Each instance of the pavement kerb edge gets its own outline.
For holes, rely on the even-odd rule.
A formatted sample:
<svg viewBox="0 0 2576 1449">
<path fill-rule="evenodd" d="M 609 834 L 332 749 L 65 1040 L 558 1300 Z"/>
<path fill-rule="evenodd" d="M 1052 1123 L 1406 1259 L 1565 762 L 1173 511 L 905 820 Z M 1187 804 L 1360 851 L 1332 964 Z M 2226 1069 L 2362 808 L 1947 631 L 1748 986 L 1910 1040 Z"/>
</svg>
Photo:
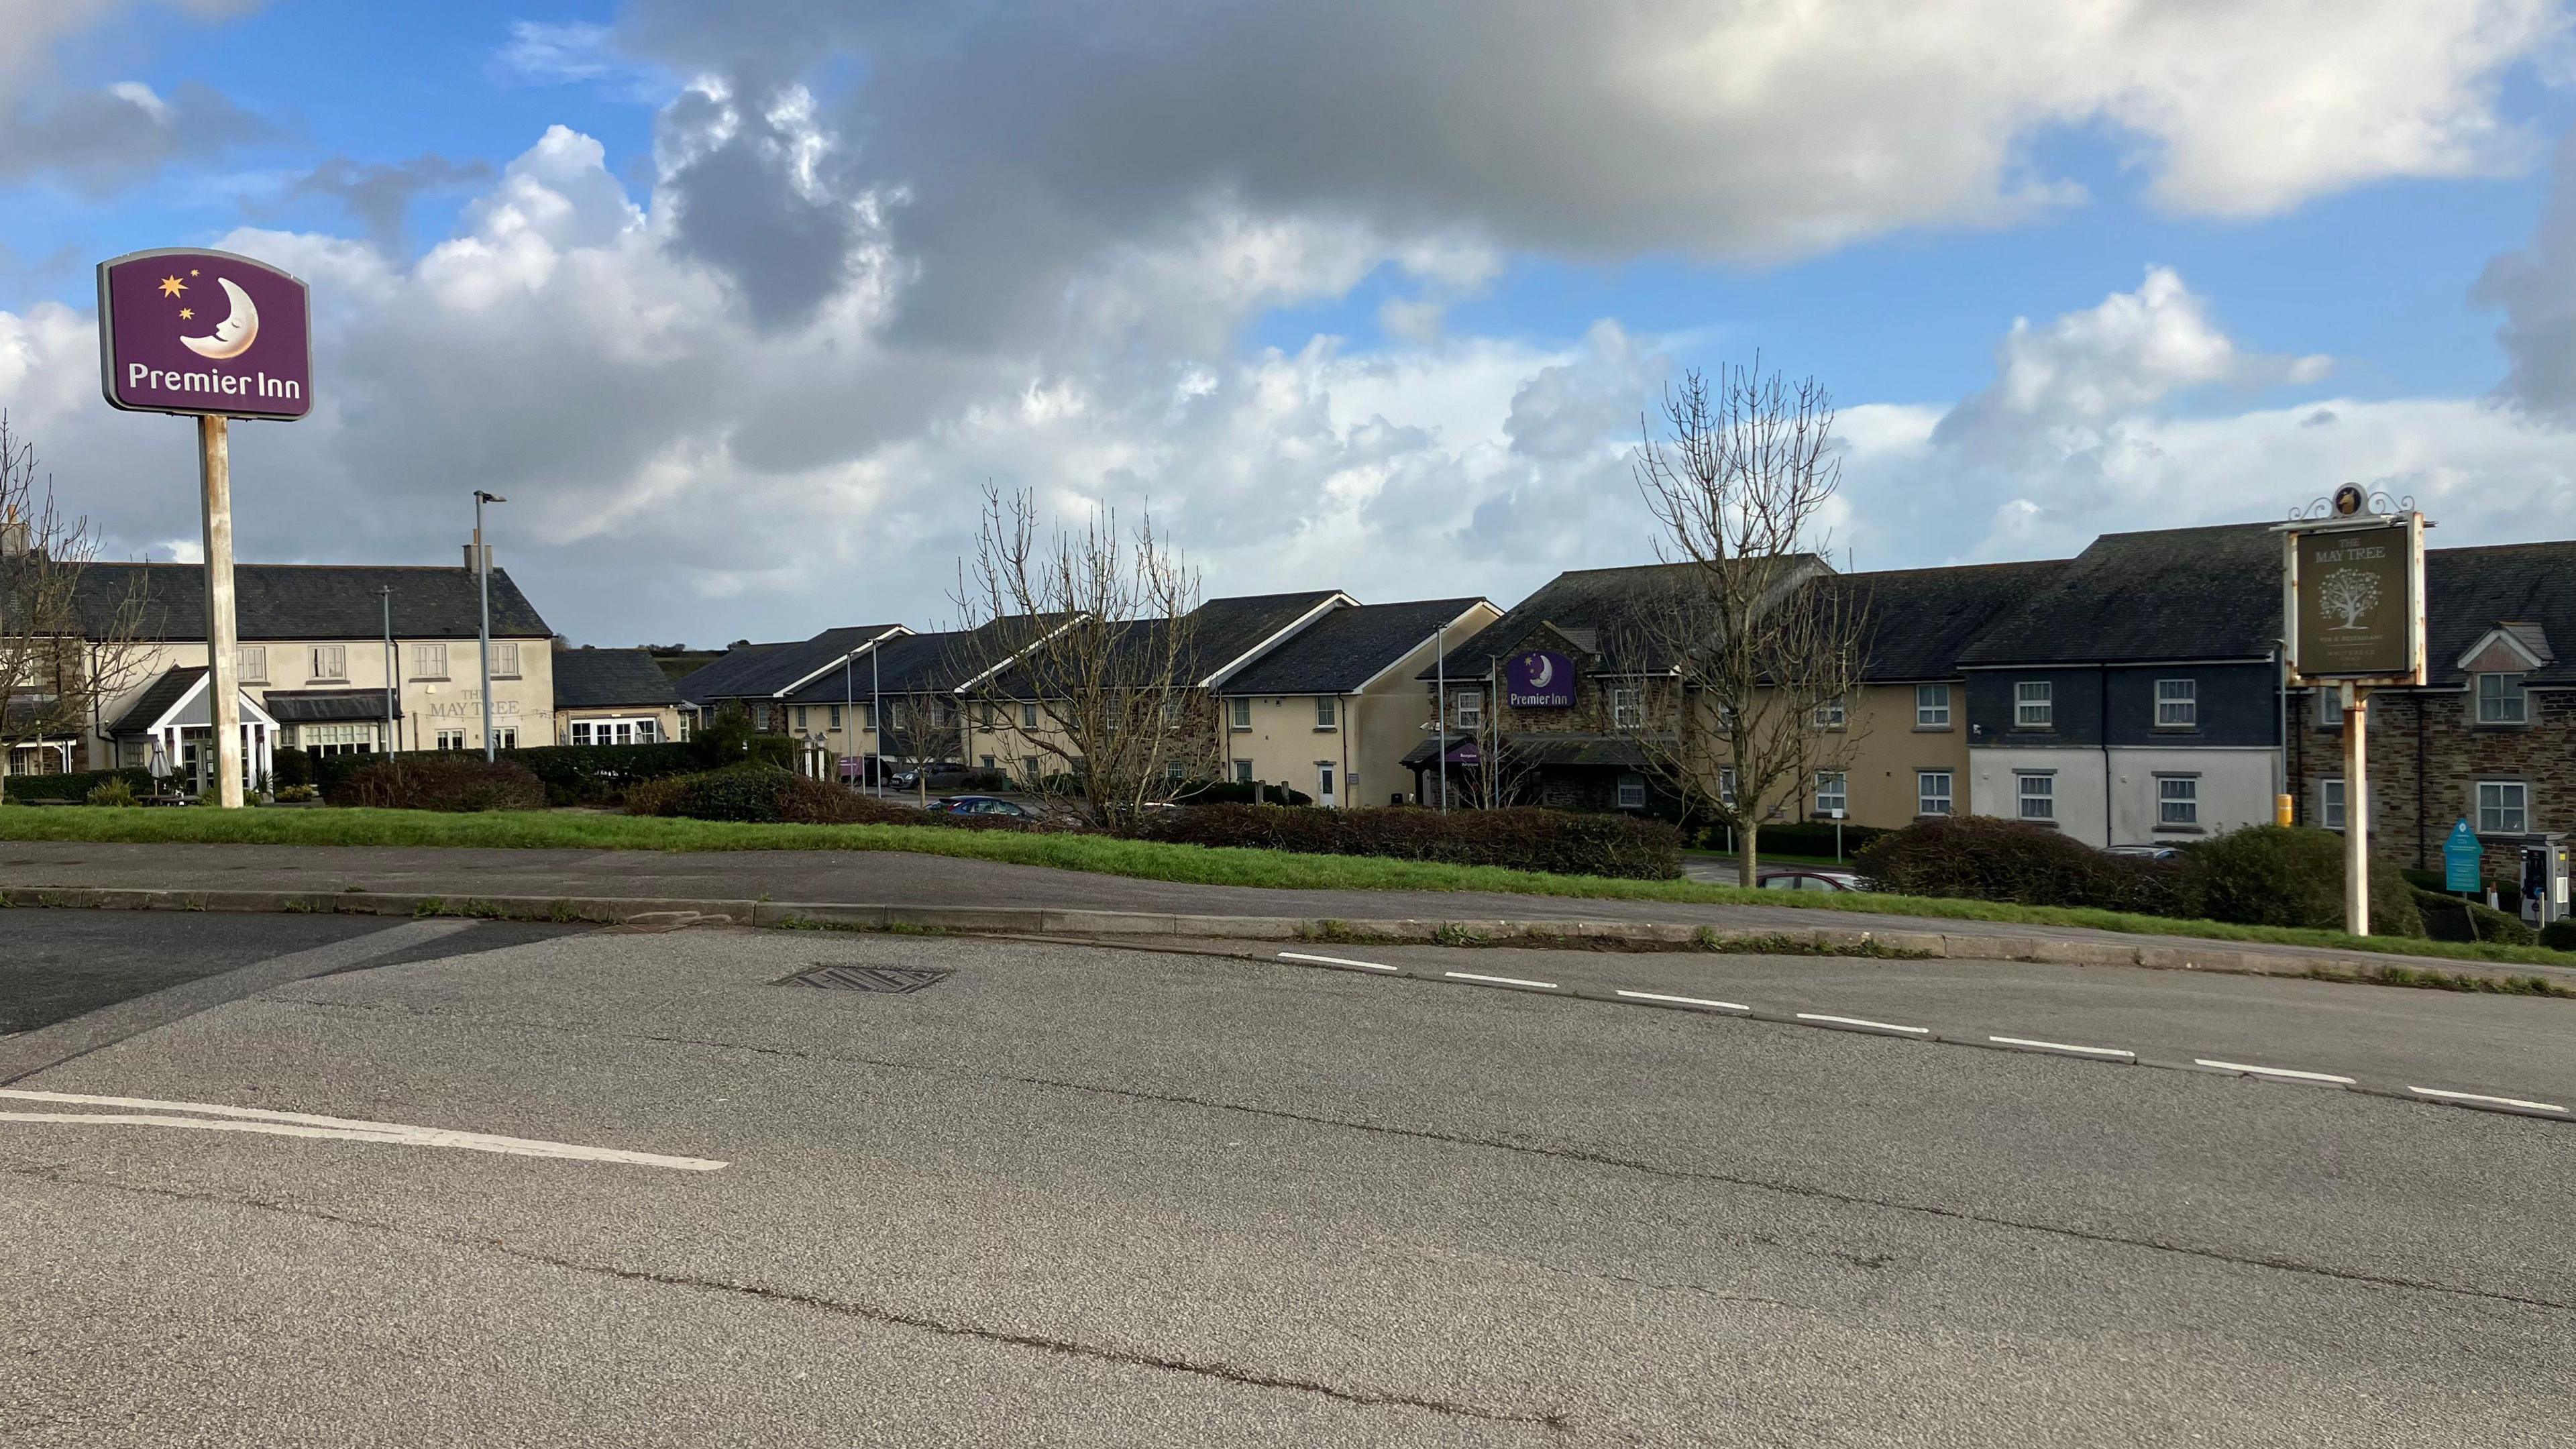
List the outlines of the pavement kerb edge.
<svg viewBox="0 0 2576 1449">
<path fill-rule="evenodd" d="M 2324 964 L 2364 968 L 2400 963 L 2399 957 L 2316 957 L 2143 939 L 2135 942 L 1875 929 L 1852 925 L 1763 929 L 1630 921 L 1482 919 L 1349 919 L 1212 915 L 1025 907 L 929 907 L 857 903 L 714 899 L 438 895 L 416 892 L 338 891 L 176 890 L 118 887 L 0 888 L 0 907 L 453 917 L 619 924 L 650 916 L 660 923 L 687 916 L 758 926 L 1126 938 L 1174 938 L 1405 944 L 1579 944 L 1592 941 L 1714 949 L 1778 944 L 1838 954 L 1882 951 L 1892 955 L 2303 977 Z M 2549 968 L 2444 959 L 2426 963 L 2436 969 L 2501 978 Z"/>
</svg>

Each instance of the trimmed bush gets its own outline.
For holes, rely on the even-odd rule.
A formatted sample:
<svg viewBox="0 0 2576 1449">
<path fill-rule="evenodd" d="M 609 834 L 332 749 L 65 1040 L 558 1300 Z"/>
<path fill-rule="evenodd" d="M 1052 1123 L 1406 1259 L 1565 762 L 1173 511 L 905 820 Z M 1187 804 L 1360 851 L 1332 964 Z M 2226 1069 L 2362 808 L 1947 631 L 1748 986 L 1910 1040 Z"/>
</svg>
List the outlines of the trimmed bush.
<svg viewBox="0 0 2576 1449">
<path fill-rule="evenodd" d="M 478 755 L 461 751 L 380 759 L 350 775 L 329 798 L 334 805 L 460 812 L 543 809 L 546 803 L 544 786 L 531 771 L 508 761 L 487 762 Z"/>
<path fill-rule="evenodd" d="M 273 752 L 272 786 L 279 791 L 289 788 L 314 786 L 316 782 L 315 766 L 316 758 L 308 749 L 280 748 Z"/>
<path fill-rule="evenodd" d="M 1314 804 L 1311 796 L 1279 783 L 1254 783 L 1234 781 L 1198 781 L 1184 784 L 1173 796 L 1174 803 L 1185 805 L 1226 804 L 1265 804 L 1304 807 Z"/>
<path fill-rule="evenodd" d="M 2538 944 L 2560 951 L 2576 951 L 2576 919 L 2562 918 L 2549 923 L 2538 932 Z M 2515 917 L 2516 925 L 2524 924 Z"/>
<path fill-rule="evenodd" d="M 1882 890 L 1904 894 L 1987 900 L 2029 905 L 2083 907 L 2174 915 L 2201 915 L 2197 873 L 2187 863 L 2111 855 L 2042 826 L 1997 817 L 1968 815 L 1926 820 L 1879 837 L 1857 854 L 1858 867 Z"/>
<path fill-rule="evenodd" d="M 2460 942 L 2475 941 L 2511 945 L 2550 944 L 2545 931 L 2538 933 L 2516 915 L 2440 892 L 2418 889 L 2413 896 L 2429 939 Z M 2556 949 L 2576 949 L 2576 922 L 2553 922 L 2551 928 L 2567 927 L 2568 944 Z"/>
<path fill-rule="evenodd" d="M 704 772 L 730 764 L 760 763 L 781 769 L 795 759 L 796 742 L 784 736 L 752 736 L 728 742 L 720 738 L 630 745 L 540 746 L 498 751 L 498 758 L 525 767 L 544 784 L 548 803 L 558 805 L 610 803 L 619 800 L 638 782 Z M 326 797 L 337 801 L 341 786 L 356 774 L 388 758 L 380 753 L 318 757 L 299 750 L 279 752 L 278 783 L 316 783 Z M 433 759 L 454 751 L 403 751 L 389 758 L 403 761 Z M 296 781 L 285 762 L 292 754 L 310 774 L 307 781 Z"/>
<path fill-rule="evenodd" d="M 2339 930 L 2344 926 L 2344 838 L 2335 832 L 2265 824 L 2247 827 L 2193 845 L 2188 856 L 2201 870 L 2205 884 L 2204 914 L 2213 919 L 2239 923 Z M 2427 934 L 2412 888 L 2392 862 L 2373 861 L 2370 871 L 2371 932 L 2381 935 L 2422 938 Z"/>
<path fill-rule="evenodd" d="M 1776 853 L 1817 858 L 1832 858 L 1836 852 L 1835 828 L 1832 821 L 1764 824 L 1757 834 L 1757 849 L 1764 854 Z M 1871 842 L 1894 832 L 1882 827 L 1861 826 L 1845 823 L 1842 828 L 1841 847 L 1845 859 L 1850 859 Z M 1726 850 L 1728 838 L 1725 825 L 1706 827 L 1700 834 L 1704 849 Z"/>
<path fill-rule="evenodd" d="M 1269 805 L 1207 804 L 1147 813 L 1133 832 L 1138 838 L 1175 843 L 1401 859 L 1636 879 L 1675 879 L 1681 877 L 1680 832 L 1670 824 L 1625 816 L 1526 808 L 1443 812 L 1415 809 L 1312 810 Z"/>
<path fill-rule="evenodd" d="M 0 795 L 11 801 L 86 802 L 93 792 L 112 780 L 122 781 L 132 795 L 150 793 L 155 786 L 150 773 L 139 768 L 46 775 L 9 775 L 0 790 Z"/>
<path fill-rule="evenodd" d="M 762 823 L 851 824 L 943 824 L 943 816 L 761 763 L 746 763 L 719 770 L 646 782 L 626 791 L 626 809 L 632 814 Z"/>
</svg>

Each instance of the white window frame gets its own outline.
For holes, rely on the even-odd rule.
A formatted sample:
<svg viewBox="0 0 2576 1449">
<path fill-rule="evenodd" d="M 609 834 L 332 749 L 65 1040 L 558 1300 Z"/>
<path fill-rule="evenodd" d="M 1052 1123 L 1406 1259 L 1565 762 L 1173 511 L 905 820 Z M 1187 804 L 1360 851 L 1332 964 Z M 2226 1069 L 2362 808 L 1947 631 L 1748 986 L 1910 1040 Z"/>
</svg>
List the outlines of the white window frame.
<svg viewBox="0 0 2576 1449">
<path fill-rule="evenodd" d="M 2526 780 L 2481 779 L 2474 784 L 2474 798 L 2478 834 L 2523 834 L 2530 830 L 2530 787 Z"/>
<path fill-rule="evenodd" d="M 1635 687 L 1614 687 L 1611 691 L 1612 729 L 1640 729 L 1644 727 L 1645 713 L 1641 699 L 1641 691 Z"/>
<path fill-rule="evenodd" d="M 2154 726 L 2159 729 L 2197 729 L 2197 680 L 2193 678 L 2160 678 L 2154 682 Z"/>
<path fill-rule="evenodd" d="M 2017 680 L 2015 684 L 2013 727 L 2017 729 L 2053 729 L 2053 680 Z"/>
<path fill-rule="evenodd" d="M 844 724 L 843 713 L 843 706 L 833 705 L 827 707 L 828 714 L 827 730 L 838 731 L 842 729 Z"/>
<path fill-rule="evenodd" d="M 1021 714 L 1021 726 L 1024 730 L 1037 728 L 1038 722 L 1038 706 L 1033 702 L 1025 702 L 1020 706 Z"/>
<path fill-rule="evenodd" d="M 467 750 L 467 733 L 464 729 L 448 730 L 436 731 L 435 742 L 435 749 L 442 752 Z"/>
<path fill-rule="evenodd" d="M 2521 725 L 2530 722 L 2527 695 L 2522 685 L 2523 673 L 2487 672 L 2474 675 L 2475 721 L 2481 725 Z M 2493 695 L 2489 691 L 2489 681 L 2497 681 Z"/>
<path fill-rule="evenodd" d="M 1452 729 L 1473 730 L 1481 728 L 1483 721 L 1483 693 L 1479 690 L 1460 690 L 1453 696 L 1452 715 Z"/>
<path fill-rule="evenodd" d="M 1816 771 L 1813 778 L 1814 815 L 1818 818 L 1833 819 L 1831 812 L 1840 811 L 1845 819 L 1849 816 L 1847 771 Z"/>
<path fill-rule="evenodd" d="M 1731 766 L 1722 766 L 1719 773 L 1719 794 L 1721 802 L 1730 806 L 1736 804 L 1737 794 L 1737 780 L 1735 768 Z"/>
<path fill-rule="evenodd" d="M 2323 829 L 2339 831 L 2345 828 L 2347 819 L 2346 783 L 2344 777 L 2323 777 L 2319 783 L 2319 824 Z"/>
<path fill-rule="evenodd" d="M 317 682 L 344 682 L 348 680 L 346 646 L 334 645 L 314 645 L 309 649 L 310 679 Z"/>
<path fill-rule="evenodd" d="M 521 677 L 520 644 L 514 641 L 494 641 L 492 645 L 491 670 L 492 677 L 496 679 L 516 679 Z"/>
<path fill-rule="evenodd" d="M 516 726 L 495 726 L 492 732 L 494 748 L 498 750 L 512 750 L 518 747 L 518 730 Z"/>
<path fill-rule="evenodd" d="M 1922 769 L 1917 771 L 1918 787 L 1918 816 L 1949 816 L 1955 812 L 1955 776 L 1953 771 L 1945 769 L 1940 770 Z"/>
<path fill-rule="evenodd" d="M 1252 702 L 1249 697 L 1239 697 L 1228 700 L 1230 730 L 1240 732 L 1249 731 L 1252 727 L 1251 710 Z"/>
<path fill-rule="evenodd" d="M 1840 730 L 1845 728 L 1847 723 L 1847 712 L 1845 699 L 1840 695 L 1817 704 L 1813 713 L 1814 726 L 1820 730 Z"/>
<path fill-rule="evenodd" d="M 809 726 L 809 707 L 797 706 L 794 710 L 794 729 L 800 734 L 807 733 Z"/>
<path fill-rule="evenodd" d="M 2343 721 L 2339 691 L 2331 686 L 2320 686 L 2313 691 L 2315 704 L 2315 722 L 2320 728 L 2339 729 Z"/>
<path fill-rule="evenodd" d="M 416 642 L 411 646 L 412 678 L 419 680 L 448 680 L 448 649 L 445 643 Z"/>
<path fill-rule="evenodd" d="M 1918 684 L 1916 691 L 1916 728 L 1924 730 L 1947 730 L 1951 728 L 1951 688 L 1947 683 Z"/>
<path fill-rule="evenodd" d="M 2054 789 L 2055 773 L 2051 771 L 2016 771 L 2017 819 L 2054 822 L 2056 818 Z M 2035 784 L 2042 787 L 2035 791 L 2031 788 Z M 2034 811 L 2034 804 L 2045 807 Z"/>
<path fill-rule="evenodd" d="M 2157 827 L 2162 828 L 2199 827 L 2198 775 L 2159 775 L 2155 777 L 2157 793 Z"/>
<path fill-rule="evenodd" d="M 1646 780 L 1642 774 L 1632 772 L 1619 775 L 1616 784 L 1616 796 L 1617 808 L 1642 810 L 1646 807 L 1647 799 Z"/>
<path fill-rule="evenodd" d="M 1254 783 L 1254 762 L 1247 758 L 1237 758 L 1232 761 L 1232 776 L 1235 783 L 1247 785 Z"/>
<path fill-rule="evenodd" d="M 236 666 L 237 682 L 247 684 L 264 684 L 268 682 L 267 669 L 267 651 L 264 646 L 256 645 L 239 646 L 236 651 Z"/>
<path fill-rule="evenodd" d="M 1318 732 L 1338 731 L 1339 726 L 1338 700 L 1332 696 L 1317 696 L 1315 703 L 1316 718 L 1314 728 Z"/>
</svg>

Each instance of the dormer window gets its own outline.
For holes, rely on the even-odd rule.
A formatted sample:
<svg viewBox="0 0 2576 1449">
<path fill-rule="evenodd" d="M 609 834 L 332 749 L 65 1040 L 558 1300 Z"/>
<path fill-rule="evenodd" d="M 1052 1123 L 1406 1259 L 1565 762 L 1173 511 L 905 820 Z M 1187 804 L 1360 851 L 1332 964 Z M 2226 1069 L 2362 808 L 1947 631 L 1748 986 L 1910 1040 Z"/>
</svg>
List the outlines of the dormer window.
<svg viewBox="0 0 2576 1449">
<path fill-rule="evenodd" d="M 2527 722 L 2527 706 L 2522 673 L 2479 673 L 2475 678 L 2476 720 L 2480 725 L 2519 725 Z"/>
</svg>

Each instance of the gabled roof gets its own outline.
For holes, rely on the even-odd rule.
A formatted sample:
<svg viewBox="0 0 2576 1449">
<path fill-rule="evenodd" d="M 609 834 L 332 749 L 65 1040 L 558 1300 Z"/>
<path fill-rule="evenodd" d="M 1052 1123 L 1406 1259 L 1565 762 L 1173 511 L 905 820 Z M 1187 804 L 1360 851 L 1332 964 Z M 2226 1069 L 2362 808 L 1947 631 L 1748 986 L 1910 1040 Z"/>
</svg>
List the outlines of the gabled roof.
<svg viewBox="0 0 2576 1449">
<path fill-rule="evenodd" d="M 722 656 L 683 678 L 676 686 L 681 698 L 695 705 L 723 699 L 767 699 L 776 697 L 866 646 L 909 631 L 897 623 L 829 628 L 807 640 L 737 645 Z"/>
<path fill-rule="evenodd" d="M 2045 589 L 2066 565 L 2063 560 L 1959 566 L 1837 575 L 1818 580 L 1812 587 L 1841 591 L 1858 615 L 1864 681 L 1901 682 L 1947 679 L 1956 673 L 1962 653 L 1993 620 L 2037 591 Z"/>
<path fill-rule="evenodd" d="M 1444 668 L 1451 679 L 1483 676 L 1520 648 L 1544 625 L 1592 657 L 1577 664 L 1596 674 L 1659 674 L 1673 667 L 1670 658 L 1644 656 L 1656 652 L 1646 641 L 1656 600 L 1691 588 L 1700 564 L 1687 562 L 1569 571 L 1555 578 L 1447 655 Z M 1784 582 L 1805 574 L 1830 571 L 1827 563 L 1812 554 L 1785 558 Z M 1418 678 L 1434 680 L 1442 666 L 1423 669 Z"/>
<path fill-rule="evenodd" d="M 1190 612 L 1189 670 L 1193 683 L 1214 684 L 1229 671 L 1240 669 L 1311 615 L 1355 607 L 1358 602 L 1338 589 L 1209 599 Z"/>
<path fill-rule="evenodd" d="M 551 657 L 555 708 L 560 709 L 672 706 L 680 703 L 680 695 L 651 654 L 643 649 L 610 649 L 582 648 L 556 650 Z"/>
<path fill-rule="evenodd" d="M 152 682 L 108 729 L 113 737 L 147 732 L 195 695 L 203 694 L 201 686 L 208 671 L 205 666 L 172 667 Z M 244 720 L 277 724 L 277 720 L 258 701 L 235 688 Z M 381 708 L 371 717 L 381 717 Z"/>
<path fill-rule="evenodd" d="M 2254 523 L 2105 535 L 2056 570 L 2051 578 L 2001 615 L 1958 654 L 1963 667 L 2267 657 L 2281 635 L 2282 543 L 2272 524 Z"/>
<path fill-rule="evenodd" d="M 1012 615 L 986 623 L 973 630 L 897 634 L 858 652 L 847 671 L 834 666 L 785 696 L 788 702 L 805 705 L 839 703 L 848 695 L 866 699 L 873 688 L 892 695 L 955 691 L 985 671 L 1004 663 L 1012 652 L 1044 634 L 1060 616 Z"/>
<path fill-rule="evenodd" d="M 397 639 L 470 639 L 478 637 L 481 621 L 480 591 L 474 571 L 460 566 L 299 565 L 242 564 L 235 569 L 237 631 L 243 641 L 376 639 L 385 631 L 386 588 L 391 588 L 392 628 Z M 143 594 L 142 632 L 149 638 L 203 640 L 207 635 L 204 569 L 198 564 L 101 562 L 84 565 L 75 592 L 76 605 L 93 638 L 106 630 L 134 589 Z M 496 638 L 546 638 L 553 632 L 503 569 L 495 568 L 490 576 L 491 628 Z"/>
<path fill-rule="evenodd" d="M 1337 608 L 1224 680 L 1218 692 L 1228 695 L 1340 694 L 1356 690 L 1482 602 L 1479 598 L 1457 598 Z"/>
<path fill-rule="evenodd" d="M 2576 661 L 2562 651 L 2576 640 L 2576 540 L 2427 550 L 2426 560 L 2428 684 L 2457 685 L 2465 679 L 2461 660 L 2490 632 L 2505 631 L 2546 663 L 2526 674 L 2526 682 L 2536 684 L 2576 684 Z"/>
</svg>

